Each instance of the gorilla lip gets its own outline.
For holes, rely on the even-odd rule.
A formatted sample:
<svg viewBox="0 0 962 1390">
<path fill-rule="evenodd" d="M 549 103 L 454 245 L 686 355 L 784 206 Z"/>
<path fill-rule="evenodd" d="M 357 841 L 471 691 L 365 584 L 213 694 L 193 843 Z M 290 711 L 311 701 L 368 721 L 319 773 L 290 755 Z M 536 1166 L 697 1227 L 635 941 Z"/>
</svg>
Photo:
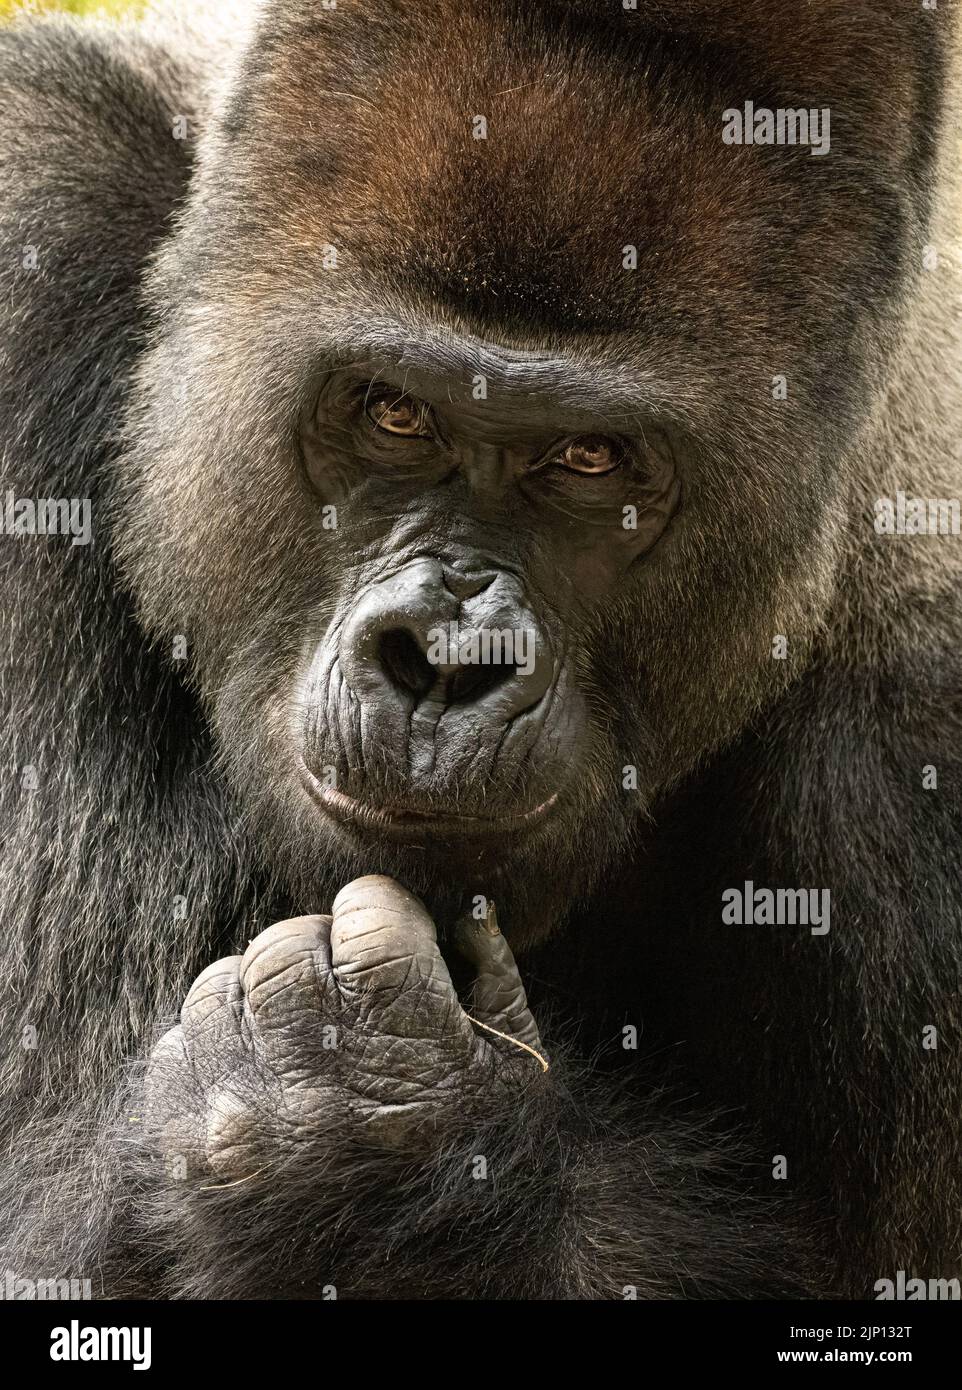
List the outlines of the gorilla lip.
<svg viewBox="0 0 962 1390">
<path fill-rule="evenodd" d="M 464 838 L 473 838 L 502 835 L 507 831 L 517 832 L 532 828 L 552 809 L 558 798 L 557 792 L 529 811 L 500 817 L 488 817 L 438 813 L 402 807 L 377 807 L 360 801 L 338 790 L 322 786 L 307 766 L 302 762 L 302 774 L 311 799 L 334 820 L 356 827 L 385 832 L 397 838 L 419 838 L 427 829 L 434 835 L 445 833 Z"/>
</svg>

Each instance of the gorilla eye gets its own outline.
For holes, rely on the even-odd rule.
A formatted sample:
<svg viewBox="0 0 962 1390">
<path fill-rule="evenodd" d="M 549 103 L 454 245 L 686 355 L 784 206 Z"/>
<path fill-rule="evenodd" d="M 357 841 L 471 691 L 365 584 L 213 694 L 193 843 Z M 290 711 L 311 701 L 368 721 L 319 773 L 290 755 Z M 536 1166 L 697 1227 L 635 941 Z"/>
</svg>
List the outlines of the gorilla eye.
<svg viewBox="0 0 962 1390">
<path fill-rule="evenodd" d="M 396 435 L 412 437 L 422 436 L 427 433 L 428 406 L 406 394 L 398 396 L 392 391 L 369 397 L 366 406 L 366 415 L 378 429 Z"/>
<path fill-rule="evenodd" d="M 585 475 L 601 475 L 615 471 L 622 462 L 623 451 L 616 442 L 599 436 L 587 436 L 572 441 L 563 452 L 559 460 L 562 466 L 570 471 Z"/>
</svg>

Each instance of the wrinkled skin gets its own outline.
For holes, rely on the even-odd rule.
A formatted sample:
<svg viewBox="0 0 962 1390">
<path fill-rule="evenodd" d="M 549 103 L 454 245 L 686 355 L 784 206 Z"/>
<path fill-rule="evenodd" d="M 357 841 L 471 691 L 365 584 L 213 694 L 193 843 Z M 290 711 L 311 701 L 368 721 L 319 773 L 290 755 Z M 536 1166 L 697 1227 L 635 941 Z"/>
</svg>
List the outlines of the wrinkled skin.
<svg viewBox="0 0 962 1390">
<path fill-rule="evenodd" d="M 426 910 L 412 894 L 388 878 L 372 875 L 349 884 L 334 901 L 332 916 L 309 916 L 275 924 L 253 940 L 245 954 L 215 962 L 197 978 L 184 1003 L 179 1026 L 165 1034 L 152 1053 L 147 1079 L 148 1125 L 168 1162 L 180 1161 L 229 1181 L 241 1180 L 283 1156 L 296 1158 L 299 1142 L 306 1134 L 313 1144 L 329 1119 L 347 1116 L 378 1142 L 426 1147 L 436 1120 L 470 1101 L 522 1087 L 545 1072 L 535 1053 L 496 1039 L 490 1028 L 540 1050 L 541 1044 L 511 952 L 489 913 L 482 922 L 467 916 L 458 926 L 458 946 L 477 971 L 471 1019 L 461 1006 Z"/>
</svg>

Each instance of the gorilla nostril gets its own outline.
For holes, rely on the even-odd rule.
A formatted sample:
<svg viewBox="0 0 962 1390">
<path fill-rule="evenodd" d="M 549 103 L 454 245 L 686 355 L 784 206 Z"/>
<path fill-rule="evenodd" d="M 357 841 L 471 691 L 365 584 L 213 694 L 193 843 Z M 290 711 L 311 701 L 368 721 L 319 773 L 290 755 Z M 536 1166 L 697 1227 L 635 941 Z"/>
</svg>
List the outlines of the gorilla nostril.
<svg viewBox="0 0 962 1390">
<path fill-rule="evenodd" d="M 449 704 L 479 699 L 515 674 L 516 668 L 512 663 L 497 665 L 468 665 L 451 677 L 446 690 L 446 699 Z"/>
<path fill-rule="evenodd" d="M 380 666 L 387 677 L 397 688 L 419 697 L 425 695 L 436 683 L 438 672 L 428 661 L 415 638 L 406 630 L 399 628 L 387 632 L 381 637 L 378 654 Z"/>
</svg>

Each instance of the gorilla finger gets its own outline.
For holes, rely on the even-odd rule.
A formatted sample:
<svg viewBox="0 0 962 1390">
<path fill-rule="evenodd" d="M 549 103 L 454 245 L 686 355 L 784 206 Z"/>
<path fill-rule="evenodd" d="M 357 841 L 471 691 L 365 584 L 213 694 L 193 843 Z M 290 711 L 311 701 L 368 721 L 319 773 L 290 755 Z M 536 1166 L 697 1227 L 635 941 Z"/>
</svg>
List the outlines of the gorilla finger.
<svg viewBox="0 0 962 1390">
<path fill-rule="evenodd" d="M 181 1012 L 181 1026 L 187 1058 L 199 1082 L 208 1087 L 227 1071 L 233 1070 L 242 1063 L 245 1050 L 243 1034 L 243 995 L 239 979 L 240 956 L 220 959 L 209 966 L 196 978 L 184 1001 Z"/>
<path fill-rule="evenodd" d="M 246 1001 L 246 1013 L 252 1028 L 255 1046 L 264 1050 L 269 1061 L 275 1063 L 295 1047 L 301 1049 L 321 1040 L 322 1023 L 335 1021 L 340 1001 L 331 973 L 330 952 L 330 916 L 310 915 L 275 923 L 258 935 L 247 949 L 240 963 L 240 982 Z"/>
<path fill-rule="evenodd" d="M 334 901 L 331 934 L 331 956 L 334 973 L 343 998 L 359 1003 L 366 1012 L 376 1011 L 380 1027 L 399 1036 L 432 1036 L 458 1027 L 459 1004 L 447 967 L 438 948 L 435 925 L 421 901 L 393 879 L 374 874 L 357 880 L 343 888 Z"/>
<path fill-rule="evenodd" d="M 462 915 L 455 924 L 454 939 L 460 953 L 475 967 L 477 974 L 471 992 L 470 1014 L 475 1020 L 541 1052 L 542 1046 L 538 1027 L 529 1008 L 524 987 L 510 947 L 499 929 L 494 904 L 490 903 L 485 917 L 479 920 L 469 912 Z"/>
</svg>

